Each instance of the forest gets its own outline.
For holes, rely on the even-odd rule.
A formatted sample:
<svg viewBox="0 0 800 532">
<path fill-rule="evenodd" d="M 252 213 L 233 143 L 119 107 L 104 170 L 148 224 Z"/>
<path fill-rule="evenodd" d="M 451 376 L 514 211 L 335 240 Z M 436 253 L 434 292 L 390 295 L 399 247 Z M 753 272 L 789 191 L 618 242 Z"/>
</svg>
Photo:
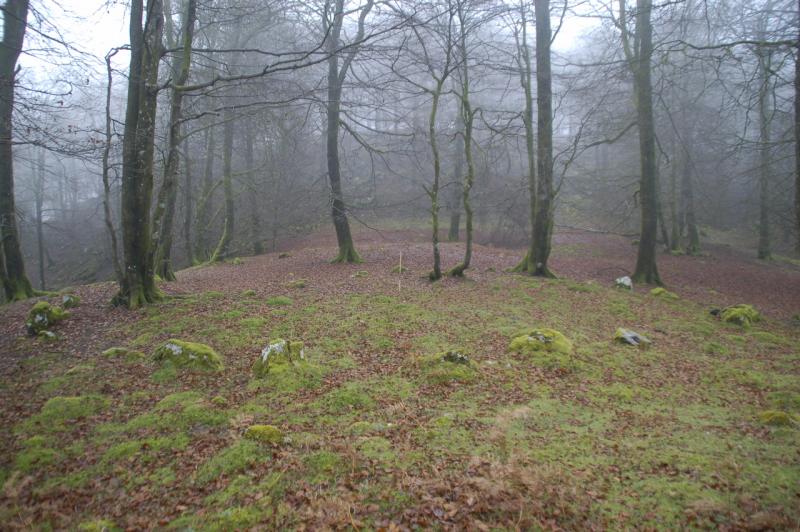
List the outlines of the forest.
<svg viewBox="0 0 800 532">
<path fill-rule="evenodd" d="M 800 1 L 777 0 L 0 0 L 0 403 L 0 530 L 669 530 L 677 529 L 796 530 L 800 523 Z"/>
</svg>

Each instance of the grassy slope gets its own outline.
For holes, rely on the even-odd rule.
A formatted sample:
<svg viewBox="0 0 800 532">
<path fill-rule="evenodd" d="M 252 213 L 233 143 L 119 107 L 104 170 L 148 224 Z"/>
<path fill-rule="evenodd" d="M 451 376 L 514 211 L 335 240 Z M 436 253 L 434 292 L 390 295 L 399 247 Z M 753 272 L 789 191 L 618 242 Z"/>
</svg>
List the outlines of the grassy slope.
<svg viewBox="0 0 800 532">
<path fill-rule="evenodd" d="M 22 338 L 41 353 L 23 362 L 26 380 L 0 382 L 5 397 L 32 392 L 25 402 L 36 406 L 4 432 L 0 471 L 0 522 L 27 527 L 94 525 L 195 527 L 224 530 L 262 524 L 275 527 L 339 525 L 366 528 L 397 522 L 410 526 L 462 526 L 479 522 L 507 528 L 553 524 L 564 527 L 672 527 L 769 524 L 780 527 L 800 524 L 799 426 L 773 427 L 759 421 L 761 411 L 777 409 L 800 415 L 800 358 L 798 330 L 767 321 L 748 330 L 720 323 L 695 302 L 661 300 L 644 292 L 631 294 L 589 283 L 537 280 L 501 273 L 486 282 L 448 281 L 432 287 L 376 290 L 369 277 L 388 273 L 368 270 L 363 290 L 333 291 L 322 280 L 268 294 L 206 292 L 169 300 L 104 333 L 117 344 L 150 353 L 163 339 L 175 337 L 209 343 L 226 358 L 221 377 L 157 367 L 147 358 L 111 359 L 89 352 L 78 365 L 57 347 Z M 269 337 L 303 338 L 310 364 L 260 381 L 252 380 L 249 367 Z M 571 358 L 530 357 L 506 351 L 513 334 L 532 326 L 552 327 L 565 333 L 577 346 Z M 460 349 L 477 363 L 476 371 L 453 373 L 421 364 L 418 357 L 449 349 Z M 255 422 L 279 426 L 292 441 L 277 449 L 242 439 L 244 429 Z M 610 343 L 616 326 L 631 327 L 655 341 L 647 352 Z"/>
</svg>

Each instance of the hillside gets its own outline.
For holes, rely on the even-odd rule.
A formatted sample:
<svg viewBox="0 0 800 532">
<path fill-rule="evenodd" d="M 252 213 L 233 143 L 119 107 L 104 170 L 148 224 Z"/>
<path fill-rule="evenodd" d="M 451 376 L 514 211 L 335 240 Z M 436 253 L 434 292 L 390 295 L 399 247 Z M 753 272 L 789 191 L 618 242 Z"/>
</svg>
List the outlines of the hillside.
<svg viewBox="0 0 800 532">
<path fill-rule="evenodd" d="M 632 265 L 635 249 L 625 238 L 574 231 L 556 234 L 551 266 L 561 279 L 541 280 L 505 272 L 520 258 L 520 251 L 478 246 L 467 278 L 427 283 L 430 250 L 423 230 L 357 234 L 363 265 L 329 265 L 335 250 L 327 233 L 297 241 L 290 250 L 179 272 L 177 282 L 162 285 L 165 302 L 136 312 L 108 306 L 115 287 L 109 283 L 74 288 L 82 302 L 53 330 L 60 338 L 53 342 L 27 336 L 24 325 L 31 301 L 0 307 L 0 449 L 0 521 L 9 529 L 51 528 L 299 529 L 594 529 L 707 527 L 727 529 L 800 528 L 800 268 L 790 263 L 761 263 L 733 249 L 718 246 L 702 257 L 659 256 L 662 277 L 678 298 L 652 295 L 648 286 L 629 292 L 611 286 Z M 152 353 L 170 339 L 206 343 L 222 356 L 222 371 L 199 371 L 153 361 Z M 264 347 L 280 338 L 304 342 L 304 356 L 256 378 L 252 369 Z M 754 304 L 764 318 L 748 327 L 723 322 L 708 310 L 738 303 Z M 560 353 L 558 339 L 543 350 L 509 348 L 514 337 L 536 337 L 535 328 L 559 330 L 572 344 Z M 648 350 L 613 342 L 618 326 L 634 330 L 653 341 Z M 261 442 L 248 427 L 274 425 L 281 435 Z M 444 244 L 443 263 L 453 265 L 462 253 L 461 244 Z"/>
</svg>

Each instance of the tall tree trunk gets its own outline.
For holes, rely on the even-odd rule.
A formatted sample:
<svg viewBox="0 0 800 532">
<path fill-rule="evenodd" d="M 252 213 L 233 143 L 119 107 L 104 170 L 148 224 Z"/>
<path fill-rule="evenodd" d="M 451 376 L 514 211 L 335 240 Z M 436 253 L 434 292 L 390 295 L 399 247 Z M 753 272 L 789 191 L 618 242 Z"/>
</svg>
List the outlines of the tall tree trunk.
<svg viewBox="0 0 800 532">
<path fill-rule="evenodd" d="M 640 183 L 641 229 L 635 270 L 632 277 L 635 282 L 662 285 L 657 267 L 656 256 L 658 218 L 658 199 L 654 120 L 653 113 L 651 78 L 652 32 L 651 22 L 652 0 L 637 0 L 636 27 L 637 53 L 634 64 L 634 73 L 637 109 L 637 120 L 639 135 L 641 175 Z"/>
<path fill-rule="evenodd" d="M 253 123 L 249 121 L 245 144 L 245 164 L 247 168 L 247 172 L 252 190 L 248 195 L 250 199 L 251 217 L 251 227 L 250 231 L 251 237 L 252 251 L 254 255 L 259 255 L 264 252 L 261 232 L 261 223 L 259 197 L 257 193 L 261 189 L 258 185 L 256 177 L 258 173 L 255 168 L 254 153 L 254 134 L 252 130 Z"/>
<path fill-rule="evenodd" d="M 12 126 L 17 62 L 21 51 L 27 24 L 29 2 L 25 0 L 6 0 L 3 10 L 3 37 L 0 46 L 0 233 L 2 261 L 4 265 L 2 279 L 6 301 L 14 301 L 28 298 L 34 296 L 34 291 L 26 274 L 21 249 L 16 217 L 14 186 L 12 142 Z"/>
<path fill-rule="evenodd" d="M 439 191 L 441 167 L 440 158 L 436 135 L 436 121 L 440 95 L 444 79 L 437 80 L 437 85 L 432 94 L 432 100 L 431 109 L 429 117 L 429 142 L 433 160 L 434 177 L 432 187 L 427 191 L 431 202 L 432 239 L 433 257 L 433 269 L 429 275 L 429 279 L 434 282 L 442 277 L 441 266 L 441 262 L 439 244 Z"/>
<path fill-rule="evenodd" d="M 188 80 L 191 63 L 191 53 L 196 15 L 196 0 L 187 0 L 183 22 L 181 43 L 182 49 L 181 55 L 174 58 L 172 63 L 173 87 L 171 93 L 168 146 L 168 150 L 162 185 L 160 189 L 154 214 L 153 233 L 156 240 L 154 262 L 155 273 L 165 280 L 170 281 L 175 280 L 171 257 L 174 217 L 178 188 L 179 146 L 181 142 L 181 127 L 183 94 L 181 87 Z M 168 32 L 170 42 L 172 40 L 172 30 Z"/>
<path fill-rule="evenodd" d="M 463 150 L 463 143 L 457 139 L 456 144 L 453 181 L 451 184 L 450 197 L 449 201 L 450 219 L 448 235 L 448 241 L 453 242 L 459 242 L 461 211 L 460 205 L 461 203 L 461 197 L 459 185 L 461 184 L 463 177 L 463 161 L 464 157 Z"/>
<path fill-rule="evenodd" d="M 795 162 L 796 166 L 795 177 L 795 209 L 796 223 L 795 227 L 796 233 L 796 252 L 800 255 L 800 35 L 798 35 L 797 48 L 795 59 L 795 77 L 794 81 L 795 97 L 795 121 L 794 125 L 795 135 L 795 154 L 796 158 Z M 800 0 L 798 0 L 798 16 L 800 21 Z"/>
<path fill-rule="evenodd" d="M 771 170 L 770 159 L 770 121 L 768 105 L 769 99 L 769 66 L 770 59 L 769 52 L 760 47 L 757 51 L 759 61 L 760 85 L 758 94 L 760 143 L 759 152 L 760 169 L 759 174 L 759 222 L 758 259 L 771 259 L 771 246 L 769 202 L 769 183 Z"/>
<path fill-rule="evenodd" d="M 187 150 L 185 146 L 186 142 L 184 139 L 184 146 L 182 150 L 182 157 L 184 161 L 184 175 L 185 173 L 183 202 L 184 206 L 184 213 L 183 230 L 184 246 L 186 251 L 188 264 L 194 264 L 195 259 L 194 254 L 194 248 L 192 238 L 193 204 L 194 201 L 193 180 L 191 161 L 188 156 Z"/>
<path fill-rule="evenodd" d="M 681 233 L 682 235 L 681 220 L 679 202 L 677 179 L 678 165 L 678 153 L 677 149 L 673 149 L 673 157 L 670 167 L 670 199 L 669 203 L 670 215 L 670 250 L 677 253 L 681 251 Z M 673 141 L 673 148 L 675 144 Z"/>
<path fill-rule="evenodd" d="M 208 234 L 211 215 L 211 203 L 214 190 L 213 176 L 215 153 L 216 148 L 214 134 L 214 126 L 212 125 L 206 130 L 205 137 L 205 149 L 206 155 L 200 199 L 197 208 L 197 216 L 195 230 L 195 236 L 194 255 L 197 260 L 204 261 L 209 258 L 210 248 L 210 242 L 208 238 Z"/>
<path fill-rule="evenodd" d="M 538 137 L 537 164 L 538 178 L 535 217 L 533 225 L 532 242 L 528 271 L 537 276 L 554 277 L 548 267 L 553 226 L 554 195 L 553 182 L 553 167 L 552 98 L 550 53 L 551 35 L 549 0 L 535 0 L 536 25 L 537 99 L 537 129 Z"/>
<path fill-rule="evenodd" d="M 534 100 L 532 88 L 532 71 L 529 47 L 527 43 L 527 23 L 526 6 L 520 1 L 521 31 L 521 41 L 517 43 L 519 59 L 518 64 L 520 68 L 520 82 L 523 89 L 525 102 L 523 117 L 523 123 L 525 131 L 527 174 L 529 197 L 529 213 L 530 235 L 528 249 L 524 258 L 514 269 L 514 271 L 531 273 L 535 270 L 530 259 L 533 255 L 535 245 L 534 230 L 537 208 L 537 196 L 535 135 L 533 125 L 533 104 Z"/>
<path fill-rule="evenodd" d="M 45 149 L 40 149 L 38 155 L 37 176 L 35 186 L 35 217 L 37 238 L 38 266 L 40 290 L 46 290 L 45 266 L 45 247 L 43 229 L 43 208 L 46 178 Z"/>
<path fill-rule="evenodd" d="M 235 213 L 235 208 L 232 181 L 232 158 L 234 127 L 234 121 L 232 112 L 228 109 L 225 113 L 225 124 L 223 130 L 223 188 L 225 204 L 225 217 L 222 235 L 218 245 L 209 262 L 213 262 L 227 258 L 230 252 L 230 246 L 234 235 Z"/>
<path fill-rule="evenodd" d="M 128 96 L 123 144 L 123 167 L 121 208 L 124 261 L 123 281 L 114 302 L 134 309 L 160 299 L 160 294 L 155 284 L 151 252 L 151 227 L 150 212 L 152 200 L 155 123 L 156 119 L 158 68 L 162 51 L 163 9 L 161 0 L 148 0 L 145 27 L 142 31 L 143 6 L 141 0 L 131 0 L 130 44 L 131 50 Z"/>
<path fill-rule="evenodd" d="M 683 198 L 683 207 L 688 239 L 686 249 L 686 253 L 690 255 L 697 255 L 700 251 L 700 240 L 695 215 L 694 198 L 691 168 L 689 164 L 688 152 L 683 167 L 683 174 L 681 188 L 681 194 Z"/>
<path fill-rule="evenodd" d="M 111 201 L 110 170 L 111 172 L 110 155 L 112 146 L 113 136 L 111 109 L 111 103 L 113 80 L 111 61 L 113 53 L 106 56 L 107 82 L 105 108 L 105 141 L 102 158 L 102 174 L 103 196 L 104 221 L 109 238 L 109 243 L 111 250 L 111 256 L 117 283 L 121 286 L 123 281 L 123 275 L 119 257 L 117 235 L 114 225 Z M 63 192 L 60 197 L 63 204 Z M 59 186 L 61 193 L 63 187 Z"/>
</svg>

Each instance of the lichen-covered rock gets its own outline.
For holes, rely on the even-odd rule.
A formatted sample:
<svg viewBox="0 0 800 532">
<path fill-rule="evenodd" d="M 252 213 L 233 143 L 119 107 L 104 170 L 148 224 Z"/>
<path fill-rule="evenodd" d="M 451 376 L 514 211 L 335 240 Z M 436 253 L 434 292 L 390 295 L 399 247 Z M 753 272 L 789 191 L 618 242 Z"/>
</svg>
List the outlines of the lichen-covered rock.
<svg viewBox="0 0 800 532">
<path fill-rule="evenodd" d="M 615 279 L 614 283 L 614 287 L 629 290 L 633 290 L 633 282 L 629 276 L 623 276 Z"/>
<path fill-rule="evenodd" d="M 204 344 L 173 339 L 170 339 L 157 349 L 154 354 L 155 361 L 170 363 L 177 367 L 189 367 L 195 369 L 206 371 L 221 371 L 223 368 L 222 357 L 209 346 Z"/>
<path fill-rule="evenodd" d="M 305 359 L 304 342 L 296 341 L 288 341 L 279 338 L 274 341 L 269 343 L 263 350 L 253 366 L 253 371 L 256 378 L 263 378 L 269 373 L 271 365 L 286 364 L 292 364 L 297 361 Z"/>
<path fill-rule="evenodd" d="M 70 316 L 69 313 L 58 307 L 53 306 L 49 303 L 45 301 L 39 301 L 30 309 L 26 323 L 28 333 L 32 336 L 36 336 L 42 331 L 46 330 L 53 325 Z"/>
<path fill-rule="evenodd" d="M 283 444 L 284 436 L 281 430 L 274 426 L 270 425 L 252 425 L 245 431 L 244 438 L 262 443 L 268 443 L 274 445 Z"/>
<path fill-rule="evenodd" d="M 723 322 L 733 323 L 744 327 L 748 327 L 753 323 L 760 321 L 761 317 L 758 311 L 753 306 L 746 304 L 736 304 L 723 309 L 718 313 Z"/>
<path fill-rule="evenodd" d="M 637 346 L 641 349 L 647 349 L 651 343 L 649 339 L 631 330 L 623 328 L 617 328 L 614 337 L 614 341 L 620 343 Z"/>
<path fill-rule="evenodd" d="M 444 353 L 441 357 L 442 361 L 458 364 L 470 365 L 470 360 L 468 356 L 458 351 L 449 351 Z"/>
<path fill-rule="evenodd" d="M 512 351 L 529 354 L 542 351 L 568 354 L 572 353 L 573 347 L 571 341 L 558 331 L 546 328 L 534 329 L 522 335 L 515 337 L 512 341 L 509 348 Z"/>
<path fill-rule="evenodd" d="M 72 294 L 67 293 L 61 296 L 61 306 L 65 309 L 73 308 L 79 306 L 80 302 L 79 296 Z"/>
<path fill-rule="evenodd" d="M 791 426 L 796 424 L 799 422 L 790 414 L 784 411 L 772 410 L 760 412 L 759 418 L 762 423 L 773 426 Z"/>
<path fill-rule="evenodd" d="M 51 331 L 46 330 L 38 331 L 37 337 L 45 342 L 54 342 L 59 339 L 57 335 Z"/>
<path fill-rule="evenodd" d="M 656 297 L 666 299 L 675 300 L 680 299 L 678 295 L 674 293 L 669 291 L 662 287 L 656 287 L 650 291 L 650 294 Z"/>
</svg>

